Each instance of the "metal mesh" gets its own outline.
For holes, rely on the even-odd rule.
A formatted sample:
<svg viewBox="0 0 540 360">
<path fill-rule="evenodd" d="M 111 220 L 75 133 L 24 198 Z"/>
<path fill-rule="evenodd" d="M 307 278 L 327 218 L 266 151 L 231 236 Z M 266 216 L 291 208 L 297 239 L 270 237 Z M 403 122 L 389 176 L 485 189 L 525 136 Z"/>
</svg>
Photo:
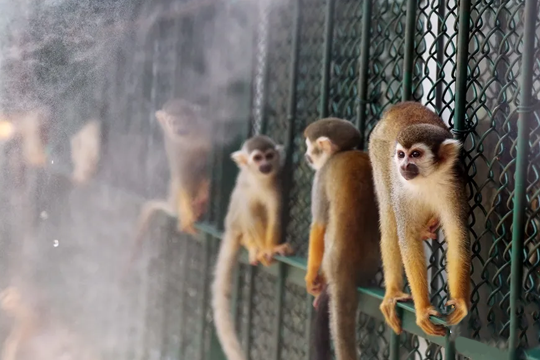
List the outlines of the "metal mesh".
<svg viewBox="0 0 540 360">
<path fill-rule="evenodd" d="M 540 112 L 529 112 L 529 152 L 528 156 L 522 294 L 516 315 L 511 313 L 512 223 L 515 209 L 516 165 L 524 35 L 524 1 L 471 1 L 467 64 L 458 64 L 457 44 L 460 22 L 460 0 L 418 0 L 412 49 L 406 49 L 407 0 L 374 0 L 370 17 L 364 16 L 365 0 L 302 0 L 264 1 L 245 15 L 246 4 L 242 0 L 204 8 L 187 16 L 155 18 L 155 14 L 171 11 L 184 3 L 138 1 L 122 20 L 149 19 L 152 25 L 126 32 L 97 71 L 97 76 L 76 91 L 63 91 L 62 100 L 54 104 L 56 117 L 49 146 L 52 158 L 58 163 L 51 171 L 29 171 L 21 182 L 16 173 L 3 171 L 0 182 L 12 191 L 0 191 L 0 228 L 4 252 L 0 253 L 1 287 L 8 285 L 17 274 L 41 286 L 52 311 L 76 329 L 88 342 L 98 344 L 104 359 L 214 359 L 218 346 L 209 305 L 211 277 L 219 246 L 215 231 L 220 228 L 234 175 L 229 157 L 232 144 L 219 145 L 211 158 L 212 196 L 206 227 L 212 230 L 198 238 L 176 234 L 176 222 L 163 216 L 154 219 L 132 278 L 120 286 L 116 280 L 118 263 L 125 250 L 142 198 L 164 197 L 168 175 L 162 140 L 153 113 L 171 96 L 185 96 L 201 102 L 217 118 L 237 122 L 250 120 L 250 133 L 265 133 L 280 143 L 287 144 L 292 155 L 285 234 L 300 258 L 307 255 L 310 214 L 310 191 L 313 173 L 303 161 L 304 143 L 301 132 L 307 124 L 326 114 L 347 119 L 362 127 L 366 140 L 385 109 L 402 100 L 404 90 L 411 86 L 411 98 L 432 108 L 455 129 L 458 66 L 467 71 L 465 112 L 464 151 L 470 209 L 472 307 L 459 335 L 506 350 L 512 316 L 517 316 L 518 344 L 524 350 L 540 344 L 540 168 Z M 299 267 L 280 264 L 269 269 L 240 264 L 235 279 L 233 299 L 237 332 L 251 359 L 307 359 L 309 354 L 310 306 Z M 362 359 L 448 359 L 448 349 L 406 331 L 397 340 L 381 319 L 377 308 L 359 304 L 358 345 Z M 77 189 L 65 178 L 70 169 L 68 139 L 90 115 L 102 117 L 108 133 L 102 168 L 90 186 Z M 425 243 L 431 302 L 441 309 L 447 299 L 446 244 L 442 239 Z M 540 97 L 540 20 L 537 20 L 533 78 L 533 100 Z M 226 37 L 230 24 L 243 28 L 240 34 L 255 32 L 251 55 L 233 58 L 248 37 Z M 404 60 L 412 50 L 412 84 L 404 84 Z M 5 85 L 19 80 L 24 67 L 7 68 Z M 368 50 L 367 78 L 362 78 L 360 57 Z M 252 95 L 234 90 L 249 79 Z M 40 91 L 26 98 L 30 103 L 51 95 Z M 239 119 L 240 107 L 251 107 L 250 117 Z M 2 162 L 14 155 L 8 147 L 2 150 Z M 218 43 L 232 50 L 226 53 L 212 50 Z M 331 69 L 327 88 L 323 82 L 325 68 Z M 0 335 L 6 336 L 9 324 L 0 323 Z M 369 34 L 362 33 L 362 24 L 370 20 Z M 359 99 L 362 86 L 368 87 L 366 99 Z M 31 27 L 32 36 L 38 36 L 43 27 Z M 7 103 L 20 94 L 19 90 L 2 101 Z M 22 267 L 18 259 L 23 255 L 30 259 Z M 325 58 L 325 44 L 330 44 L 329 59 Z M 332 19 L 326 19 L 331 4 L 334 10 Z M 203 60 L 220 58 L 211 66 Z M 367 49 L 361 42 L 368 35 Z M 380 273 L 376 283 L 383 285 Z M 365 114 L 358 111 L 365 104 Z"/>
</svg>

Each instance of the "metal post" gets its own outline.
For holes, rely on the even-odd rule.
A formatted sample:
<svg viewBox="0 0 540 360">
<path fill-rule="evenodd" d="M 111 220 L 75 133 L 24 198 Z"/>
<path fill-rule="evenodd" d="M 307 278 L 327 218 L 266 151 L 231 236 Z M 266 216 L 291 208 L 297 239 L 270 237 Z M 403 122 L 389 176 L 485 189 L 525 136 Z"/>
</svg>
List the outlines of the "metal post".
<svg viewBox="0 0 540 360">
<path fill-rule="evenodd" d="M 524 13 L 523 55 L 521 61 L 521 71 L 520 104 L 518 108 L 519 117 L 517 125 L 518 129 L 514 201 L 511 267 L 510 302 L 510 322 L 509 353 L 508 357 L 510 360 L 517 359 L 519 342 L 518 335 L 518 325 L 519 321 L 518 310 L 522 288 L 523 254 L 523 247 L 526 201 L 527 167 L 529 148 L 529 137 L 530 121 L 532 110 L 532 88 L 535 46 L 535 30 L 537 15 L 537 0 L 526 0 Z"/>
<path fill-rule="evenodd" d="M 360 148 L 364 148 L 365 141 L 366 113 L 366 107 L 368 100 L 368 74 L 370 49 L 371 29 L 372 5 L 372 0 L 364 0 L 362 11 L 362 16 L 361 49 L 359 69 L 358 90 L 358 101 L 359 103 L 356 124 L 360 132 L 361 136 Z"/>
</svg>

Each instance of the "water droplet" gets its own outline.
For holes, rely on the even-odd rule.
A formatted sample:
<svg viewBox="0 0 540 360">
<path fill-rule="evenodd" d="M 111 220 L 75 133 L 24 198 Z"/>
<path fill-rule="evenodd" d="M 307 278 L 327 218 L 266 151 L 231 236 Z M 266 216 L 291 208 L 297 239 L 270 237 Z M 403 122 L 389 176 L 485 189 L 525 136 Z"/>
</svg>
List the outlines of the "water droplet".
<svg viewBox="0 0 540 360">
<path fill-rule="evenodd" d="M 55 239 L 53 242 L 53 246 L 56 247 L 60 246 L 59 245 L 59 241 Z"/>
<path fill-rule="evenodd" d="M 51 160 L 51 164 L 54 164 L 54 160 Z"/>
<path fill-rule="evenodd" d="M 46 211 L 42 211 L 40 214 L 40 218 L 44 220 L 46 220 L 48 217 L 48 213 Z"/>
</svg>

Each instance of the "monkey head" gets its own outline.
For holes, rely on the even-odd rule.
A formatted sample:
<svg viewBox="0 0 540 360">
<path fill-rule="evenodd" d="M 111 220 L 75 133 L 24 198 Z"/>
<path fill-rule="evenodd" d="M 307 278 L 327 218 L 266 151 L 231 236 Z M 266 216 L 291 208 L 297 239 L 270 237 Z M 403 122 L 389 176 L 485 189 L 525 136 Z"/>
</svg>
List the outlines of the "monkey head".
<svg viewBox="0 0 540 360">
<path fill-rule="evenodd" d="M 429 124 L 416 124 L 405 128 L 397 135 L 394 159 L 397 167 L 402 178 L 406 181 L 425 178 L 429 177 L 435 174 L 445 172 L 452 169 L 458 158 L 461 145 L 459 141 L 452 138 L 449 131 L 441 127 Z"/>
<path fill-rule="evenodd" d="M 170 139 L 187 143 L 192 142 L 198 142 L 207 137 L 210 132 L 208 125 L 204 120 L 202 116 L 200 107 L 196 105 L 181 99 L 174 99 L 165 103 L 161 110 L 156 111 L 155 115 L 164 132 Z"/>
<path fill-rule="evenodd" d="M 248 169 L 252 173 L 258 176 L 266 177 L 270 177 L 278 173 L 282 166 L 284 157 L 282 145 L 278 145 L 269 137 L 262 135 L 258 135 L 247 140 L 244 144 L 241 150 L 232 153 L 231 157 L 241 169 Z"/>
<path fill-rule="evenodd" d="M 356 149 L 360 142 L 361 137 L 360 133 L 353 124 L 348 121 L 336 118 L 324 118 L 316 121 L 307 126 L 304 133 L 307 149 L 306 148 L 305 158 L 310 167 L 316 170 L 320 169 L 333 154 L 339 151 L 343 151 Z"/>
</svg>

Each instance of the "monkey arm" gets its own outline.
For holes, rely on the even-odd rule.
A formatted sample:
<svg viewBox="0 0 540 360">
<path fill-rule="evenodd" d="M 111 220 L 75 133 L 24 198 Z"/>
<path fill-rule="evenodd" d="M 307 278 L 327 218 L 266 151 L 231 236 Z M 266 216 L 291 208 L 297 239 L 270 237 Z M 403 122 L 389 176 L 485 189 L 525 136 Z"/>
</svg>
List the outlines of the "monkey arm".
<svg viewBox="0 0 540 360">
<path fill-rule="evenodd" d="M 465 198 L 456 200 L 446 202 L 452 204 L 444 210 L 441 217 L 448 247 L 447 256 L 447 263 L 448 283 L 451 299 L 447 304 L 455 306 L 453 312 L 448 316 L 447 322 L 450 326 L 458 323 L 467 315 L 470 299 L 470 242 L 467 224 L 467 211 L 468 205 Z"/>
<path fill-rule="evenodd" d="M 324 245 L 325 225 L 315 222 L 311 226 L 309 242 L 308 262 L 307 267 L 307 273 L 305 278 L 307 291 L 316 296 L 322 288 L 322 284 L 320 280 L 325 280 L 319 278 L 319 271 L 323 259 L 324 251 Z"/>
</svg>

